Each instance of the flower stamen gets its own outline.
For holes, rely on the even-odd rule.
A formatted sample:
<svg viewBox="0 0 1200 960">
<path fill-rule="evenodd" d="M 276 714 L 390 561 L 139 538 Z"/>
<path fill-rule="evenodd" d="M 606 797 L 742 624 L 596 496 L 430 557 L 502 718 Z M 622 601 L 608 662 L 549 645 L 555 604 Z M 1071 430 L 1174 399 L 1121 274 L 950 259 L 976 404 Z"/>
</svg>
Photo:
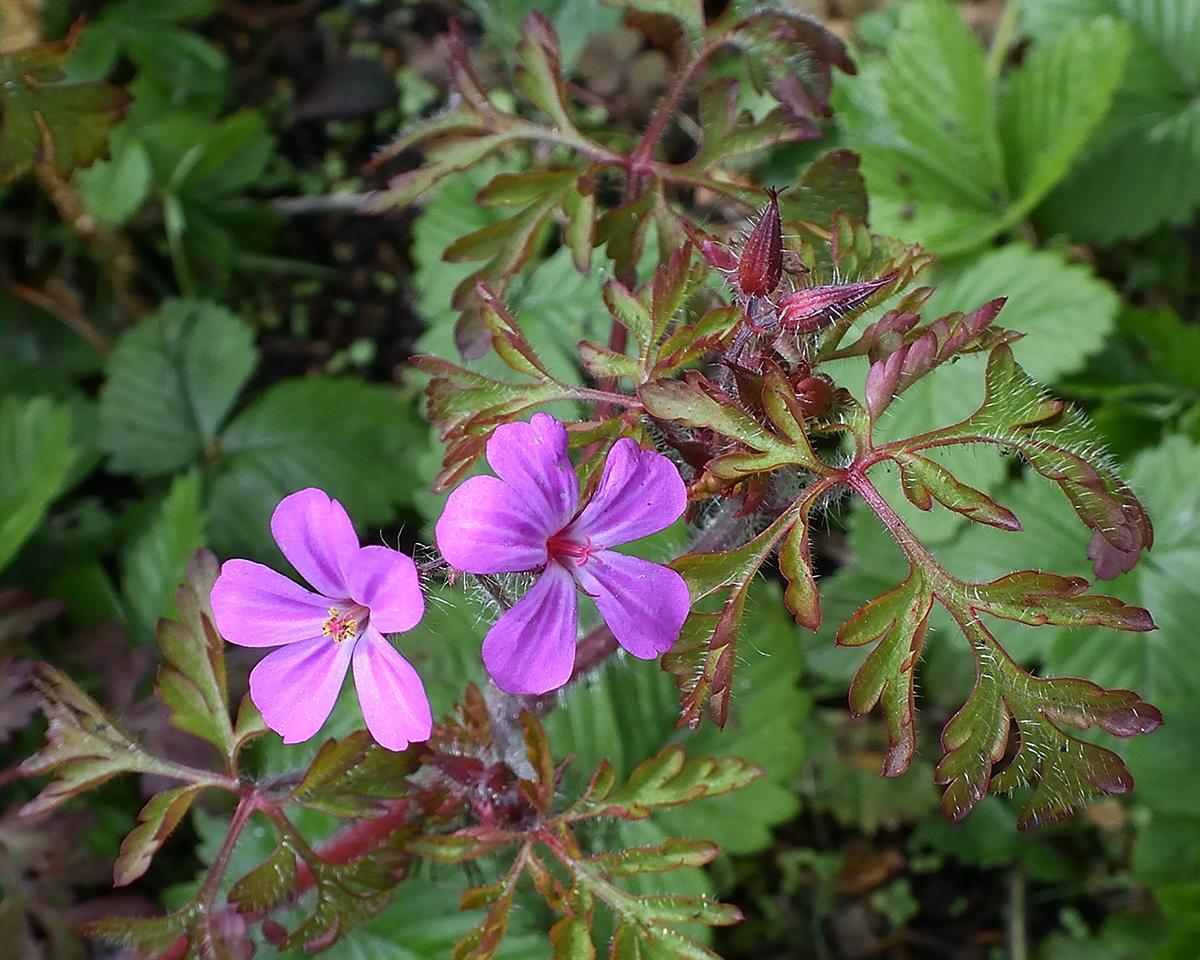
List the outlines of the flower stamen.
<svg viewBox="0 0 1200 960">
<path fill-rule="evenodd" d="M 323 635 L 331 638 L 335 644 L 358 636 L 358 619 L 353 615 L 353 611 L 349 611 L 344 614 L 336 607 L 330 607 L 329 612 L 329 618 L 324 624 L 322 630 Z"/>
</svg>

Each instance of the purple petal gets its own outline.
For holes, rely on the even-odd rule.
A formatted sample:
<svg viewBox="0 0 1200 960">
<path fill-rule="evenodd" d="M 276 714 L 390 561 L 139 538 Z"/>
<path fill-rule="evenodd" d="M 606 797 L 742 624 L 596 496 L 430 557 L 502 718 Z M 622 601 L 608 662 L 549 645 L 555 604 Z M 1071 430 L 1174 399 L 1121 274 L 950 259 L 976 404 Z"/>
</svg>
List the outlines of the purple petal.
<svg viewBox="0 0 1200 960">
<path fill-rule="evenodd" d="M 344 570 L 359 547 L 359 542 L 349 518 L 341 504 L 317 488 L 307 488 L 286 497 L 278 504 L 271 519 L 271 528 L 274 538 L 287 559 L 315 590 L 329 597 L 346 598 L 348 594 Z"/>
<path fill-rule="evenodd" d="M 453 567 L 473 573 L 497 573 L 534 569 L 547 561 L 546 539 L 561 528 L 556 518 L 534 512 L 529 502 L 503 481 L 491 476 L 477 476 L 467 480 L 451 493 L 436 526 L 436 541 L 443 556 Z"/>
<path fill-rule="evenodd" d="M 353 658 L 354 679 L 358 697 L 368 730 L 380 745 L 390 750 L 404 750 L 410 743 L 427 740 L 431 734 L 432 718 L 429 703 L 420 677 L 409 663 L 373 626 L 369 626 L 356 645 Z"/>
<path fill-rule="evenodd" d="M 369 608 L 371 626 L 384 633 L 397 633 L 409 630 L 419 622 L 424 612 L 424 602 L 415 565 L 411 559 L 403 553 L 381 546 L 367 546 L 359 549 L 346 566 L 347 584 L 352 600 Z"/>
<path fill-rule="evenodd" d="M 487 443 L 487 460 L 494 471 L 511 489 L 513 494 L 526 505 L 533 515 L 543 520 L 552 533 L 562 529 L 575 513 L 578 505 L 578 482 L 568 456 L 567 434 L 563 423 L 550 416 L 540 413 L 534 415 L 529 422 L 516 422 L 499 426 Z"/>
<path fill-rule="evenodd" d="M 525 595 L 498 619 L 484 639 L 482 656 L 489 673 L 500 688 L 512 694 L 542 694 L 566 684 L 572 672 L 577 636 L 577 601 L 575 584 L 569 572 L 557 563 L 551 563 Z"/>
<path fill-rule="evenodd" d="M 250 674 L 250 696 L 260 711 L 267 726 L 281 735 L 285 743 L 303 742 L 316 734 L 331 712 L 341 688 L 355 646 L 353 642 L 336 643 L 324 636 L 275 650 L 259 662 Z"/>
<path fill-rule="evenodd" d="M 616 442 L 609 454 L 595 494 L 571 527 L 570 534 L 579 538 L 590 537 L 596 547 L 604 548 L 638 539 L 666 528 L 682 515 L 686 507 L 686 488 L 675 465 L 663 455 L 641 448 L 633 439 L 623 438 Z"/>
<path fill-rule="evenodd" d="M 690 608 L 689 592 L 683 578 L 670 568 L 635 557 L 602 550 L 591 555 L 587 562 L 575 570 L 575 575 L 585 592 L 594 597 L 598 609 L 619 644 L 632 655 L 642 659 L 651 659 L 668 650 L 676 641 Z"/>
<path fill-rule="evenodd" d="M 246 560 L 234 559 L 224 564 L 211 592 L 211 601 L 218 631 L 227 641 L 241 646 L 258 647 L 277 646 L 320 637 L 332 603 L 329 599 L 313 593 L 266 566 Z"/>
</svg>

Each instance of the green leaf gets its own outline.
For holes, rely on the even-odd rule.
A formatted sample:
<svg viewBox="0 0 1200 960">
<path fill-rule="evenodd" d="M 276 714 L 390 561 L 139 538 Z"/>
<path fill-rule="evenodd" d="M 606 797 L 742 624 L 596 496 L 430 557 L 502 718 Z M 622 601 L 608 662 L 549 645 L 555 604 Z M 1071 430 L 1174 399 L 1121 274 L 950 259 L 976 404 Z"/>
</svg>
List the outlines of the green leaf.
<svg viewBox="0 0 1200 960">
<path fill-rule="evenodd" d="M 592 815 L 609 815 L 637 819 L 648 817 L 653 809 L 686 804 L 702 797 L 719 795 L 745 787 L 762 775 L 762 770 L 735 757 L 712 758 L 700 757 L 686 758 L 682 748 L 670 747 L 639 764 L 630 774 L 625 784 L 612 793 L 591 799 L 587 807 Z"/>
<path fill-rule="evenodd" d="M 1025 335 L 1011 347 L 1016 358 L 1033 379 L 1049 383 L 1079 369 L 1087 358 L 1100 350 L 1114 326 L 1121 301 L 1113 287 L 1097 277 L 1087 264 L 1069 262 L 1059 251 L 1035 250 L 1022 243 L 1012 243 L 969 259 L 936 266 L 929 282 L 936 287 L 925 308 L 933 315 L 954 310 L 967 310 L 997 296 L 1007 299 L 1000 319 L 1004 328 Z"/>
<path fill-rule="evenodd" d="M 107 363 L 108 378 L 100 395 L 100 446 L 109 453 L 114 471 L 149 476 L 171 473 L 197 461 L 213 441 L 257 362 L 251 327 L 223 308 L 203 301 L 169 300 L 156 312 L 146 316 L 118 342 Z"/>
<path fill-rule="evenodd" d="M 142 143 L 130 136 L 119 137 L 114 134 L 110 139 L 112 159 L 98 161 L 76 175 L 75 183 L 87 207 L 100 221 L 111 226 L 121 226 L 135 214 L 150 194 L 153 175 L 149 154 Z"/>
<path fill-rule="evenodd" d="M 409 790 L 404 778 L 418 767 L 411 752 L 395 752 L 378 746 L 367 731 L 359 730 L 340 740 L 328 740 L 320 749 L 291 795 L 295 802 L 340 817 L 367 817 L 381 813 L 385 801 L 404 796 Z"/>
<path fill-rule="evenodd" d="M 64 176 L 95 161 L 104 150 L 108 132 L 123 116 L 127 97 L 119 88 L 103 83 L 64 83 L 63 67 L 80 37 L 77 29 L 73 29 L 64 40 L 40 44 L 0 54 L 0 185 L 10 182 L 36 164 L 47 163 L 59 174 Z"/>
<path fill-rule="evenodd" d="M 202 542 L 206 517 L 200 503 L 200 481 L 197 472 L 177 476 L 148 526 L 123 552 L 121 586 L 130 625 L 135 637 L 149 638 L 159 617 L 170 613 L 175 589 L 182 580 L 188 561 Z"/>
<path fill-rule="evenodd" d="M 901 6 L 899 26 L 890 38 L 886 56 L 862 64 L 857 78 L 839 78 L 835 101 L 848 144 L 862 155 L 862 169 L 871 197 L 873 225 L 880 231 L 916 240 L 938 253 L 953 253 L 977 246 L 1004 226 L 1000 214 L 1010 198 L 992 96 L 985 73 L 983 50 L 954 7 L 943 0 L 914 0 Z"/>
<path fill-rule="evenodd" d="M 232 764 L 239 745 L 230 721 L 223 641 L 216 628 L 209 596 L 218 574 L 217 558 L 208 551 L 195 552 L 187 569 L 187 581 L 176 593 L 177 619 L 159 621 L 158 640 L 166 663 L 159 669 L 156 693 L 168 710 L 173 725 L 211 743 L 225 760 Z"/>
<path fill-rule="evenodd" d="M 1130 46 L 1129 34 L 1123 25 L 1109 20 L 1099 20 L 1035 45 L 1020 67 L 1009 75 L 999 105 L 999 129 L 1005 152 L 1008 181 L 1016 200 L 1010 218 L 1030 212 L 1066 174 L 1107 111 L 1123 71 Z"/>
<path fill-rule="evenodd" d="M 96 787 L 118 774 L 132 772 L 169 772 L 160 761 L 150 755 L 118 729 L 97 703 L 64 674 L 46 664 L 39 664 L 34 686 L 40 706 L 47 718 L 46 743 L 40 751 L 23 762 L 19 768 L 23 775 L 34 776 L 52 774 L 53 778 L 39 794 L 20 808 L 23 816 L 36 816 L 55 809 L 67 800 Z"/>
<path fill-rule="evenodd" d="M 1060 674 L 1088 676 L 1103 685 L 1132 687 L 1161 707 L 1167 720 L 1162 737 L 1191 712 L 1193 692 L 1200 684 L 1200 646 L 1192 625 L 1200 620 L 1200 598 L 1188 585 L 1200 576 L 1200 563 L 1191 518 L 1200 508 L 1200 496 L 1191 478 L 1200 467 L 1200 446 L 1179 436 L 1141 454 L 1129 468 L 1129 480 L 1155 522 L 1156 544 L 1136 568 L 1104 584 L 1105 592 L 1149 610 L 1159 628 L 1154 632 L 1114 638 L 1107 630 L 1094 628 L 1070 629 L 1045 627 L 1035 635 L 1017 625 L 998 621 L 991 625 L 999 642 L 1021 659 L 1039 658 L 1047 670 Z M 976 580 L 996 577 L 1035 557 L 1040 565 L 1070 574 L 1089 574 L 1085 553 L 1088 537 L 1060 501 L 1046 499 L 1044 482 L 1038 477 L 1025 477 L 1004 492 L 1004 499 L 1022 517 L 1023 533 L 1007 534 L 975 527 L 946 548 L 945 561 Z M 1135 749 L 1153 750 L 1159 733 Z"/>
<path fill-rule="evenodd" d="M 284 381 L 262 393 L 239 414 L 220 437 L 220 458 L 210 497 L 210 542 L 223 555 L 275 557 L 267 526 L 272 509 L 284 495 L 315 485 L 341 501 L 359 526 L 384 524 L 392 518 L 395 505 L 408 501 L 412 482 L 411 445 L 418 434 L 412 409 L 392 389 L 349 379 L 312 378 Z"/>
<path fill-rule="evenodd" d="M 29 535 L 37 528 L 50 505 L 63 490 L 79 452 L 72 442 L 72 418 L 69 410 L 44 397 L 22 400 L 9 396 L 0 403 L 0 570 L 7 566 Z"/>
<path fill-rule="evenodd" d="M 1119 239 L 1141 237 L 1163 223 L 1185 223 L 1200 205 L 1200 184 L 1194 174 L 1200 155 L 1200 17 L 1192 0 L 1048 0 L 1030 5 L 1024 14 L 1031 33 L 1040 38 L 1084 33 L 1098 17 L 1112 17 L 1126 26 L 1132 41 L 1126 67 L 1109 113 L 1090 143 L 1085 158 L 1039 210 L 1038 224 L 1048 231 L 1064 231 L 1078 239 L 1107 245 Z"/>
<path fill-rule="evenodd" d="M 201 788 L 193 785 L 189 785 L 161 792 L 150 799 L 138 814 L 138 826 L 123 839 L 114 867 L 114 885 L 119 887 L 127 885 L 142 876 L 149 867 L 154 856 L 187 812 Z"/>
</svg>

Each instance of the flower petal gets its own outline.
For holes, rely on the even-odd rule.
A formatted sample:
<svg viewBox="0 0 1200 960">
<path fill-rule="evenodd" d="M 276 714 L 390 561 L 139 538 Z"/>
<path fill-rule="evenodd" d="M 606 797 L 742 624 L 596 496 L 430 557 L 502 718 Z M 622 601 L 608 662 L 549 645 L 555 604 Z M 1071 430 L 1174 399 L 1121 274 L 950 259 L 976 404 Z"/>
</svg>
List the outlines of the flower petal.
<svg viewBox="0 0 1200 960">
<path fill-rule="evenodd" d="M 665 456 L 642 448 L 630 438 L 623 438 L 615 443 L 609 454 L 596 493 L 572 525 L 568 534 L 579 538 L 590 537 L 596 547 L 604 548 L 638 539 L 666 528 L 682 515 L 686 506 L 686 488 L 675 465 Z"/>
<path fill-rule="evenodd" d="M 404 750 L 410 743 L 427 740 L 431 734 L 432 720 L 430 706 L 421 680 L 414 667 L 371 625 L 359 639 L 354 651 L 353 666 L 356 690 L 368 730 L 380 745 L 390 750 Z"/>
<path fill-rule="evenodd" d="M 482 656 L 489 673 L 500 688 L 512 694 L 541 694 L 555 689 L 568 682 L 573 668 L 577 634 L 577 601 L 575 584 L 569 572 L 557 563 L 551 563 L 526 594 L 493 625 L 483 643 Z"/>
<path fill-rule="evenodd" d="M 601 551 L 591 555 L 587 562 L 575 570 L 575 575 L 585 592 L 593 596 L 601 614 L 619 644 L 636 658 L 651 659 L 668 650 L 676 641 L 690 608 L 690 597 L 685 581 L 677 572 L 667 567 L 638 558 L 609 551 Z"/>
<path fill-rule="evenodd" d="M 560 528 L 554 519 L 535 513 L 529 502 L 503 481 L 492 476 L 476 476 L 467 480 L 451 493 L 436 526 L 436 541 L 443 556 L 453 567 L 473 573 L 493 573 L 529 570 L 544 564 L 547 560 L 546 539 Z"/>
<path fill-rule="evenodd" d="M 397 633 L 409 630 L 421 620 L 424 610 L 424 600 L 414 562 L 404 554 L 383 546 L 367 546 L 359 549 L 346 566 L 347 582 L 351 599 L 369 608 L 371 626 L 384 633 Z"/>
<path fill-rule="evenodd" d="M 237 645 L 253 647 L 277 646 L 320 637 L 332 603 L 329 599 L 313 593 L 266 566 L 248 560 L 234 559 L 224 564 L 210 594 L 217 628 L 226 640 Z"/>
<path fill-rule="evenodd" d="M 260 711 L 267 726 L 281 735 L 285 743 L 297 743 L 307 740 L 317 733 L 331 712 L 341 688 L 355 645 L 349 642 L 336 643 L 324 636 L 272 651 L 257 664 L 250 675 L 250 697 Z"/>
<path fill-rule="evenodd" d="M 307 488 L 285 497 L 277 506 L 271 519 L 272 534 L 285 557 L 316 591 L 330 597 L 344 599 L 348 597 L 344 569 L 359 547 L 359 541 L 349 518 L 341 504 L 317 488 Z"/>
<path fill-rule="evenodd" d="M 487 459 L 494 472 L 512 489 L 512 493 L 527 506 L 532 515 L 544 521 L 549 533 L 557 532 L 568 523 L 578 507 L 578 481 L 568 456 L 567 434 L 563 423 L 548 415 L 537 413 L 527 422 L 516 422 L 498 426 L 487 444 Z"/>
</svg>

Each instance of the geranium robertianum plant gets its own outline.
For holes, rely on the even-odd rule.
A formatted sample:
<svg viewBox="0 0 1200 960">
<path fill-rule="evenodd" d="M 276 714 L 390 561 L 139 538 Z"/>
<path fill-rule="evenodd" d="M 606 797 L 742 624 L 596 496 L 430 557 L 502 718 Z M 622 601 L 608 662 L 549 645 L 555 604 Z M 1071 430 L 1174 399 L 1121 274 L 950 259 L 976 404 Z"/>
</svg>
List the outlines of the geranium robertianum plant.
<svg viewBox="0 0 1200 960">
<path fill-rule="evenodd" d="M 1148 612 L 1091 592 L 1085 580 L 1032 569 L 977 583 L 948 571 L 906 523 L 876 478 L 897 470 L 901 495 L 921 510 L 943 509 L 1006 531 L 1021 527 L 1013 512 L 955 477 L 938 459 L 938 449 L 974 443 L 1011 451 L 1060 490 L 1093 536 L 1088 554 L 1101 578 L 1129 568 L 1152 543 L 1150 519 L 1099 449 L 1083 416 L 1046 394 L 1017 364 L 997 299 L 966 313 L 922 317 L 930 289 L 915 284 L 930 259 L 919 249 L 871 234 L 854 155 L 830 152 L 776 191 L 738 177 L 735 159 L 771 145 L 819 137 L 833 68 L 854 70 L 840 42 L 810 19 L 773 11 L 732 12 L 706 27 L 698 5 L 666 4 L 678 19 L 682 55 L 671 86 L 636 142 L 578 123 L 548 21 L 536 14 L 525 21 L 514 82 L 523 105 L 502 110 L 477 79 L 461 35 L 448 37 L 454 105 L 396 141 L 388 155 L 420 147 L 425 161 L 373 200 L 377 212 L 419 200 L 441 180 L 502 151 L 530 168 L 495 176 L 477 198 L 512 214 L 453 243 L 446 258 L 484 262 L 455 292 L 463 356 L 492 350 L 511 372 L 504 380 L 473 371 L 462 358 L 421 356 L 429 417 L 446 444 L 438 488 L 452 491 L 435 537 L 442 554 L 416 567 L 398 551 L 360 545 L 339 504 L 311 489 L 283 501 L 275 535 L 312 591 L 262 568 L 200 554 L 178 599 L 179 619 L 161 624 L 158 693 L 176 726 L 211 743 L 221 762 L 209 770 L 157 756 L 126 736 L 76 683 L 47 665 L 36 682 L 49 723 L 48 744 L 23 769 L 54 777 L 24 811 L 36 816 L 122 772 L 157 773 L 179 783 L 147 802 L 115 865 L 118 885 L 135 880 L 202 792 L 226 792 L 233 802 L 228 830 L 191 901 L 161 919 L 98 922 L 92 931 L 144 957 L 245 956 L 254 926 L 275 946 L 321 949 L 397 894 L 420 861 L 481 862 L 486 878 L 462 903 L 485 914 L 454 955 L 485 958 L 497 952 L 524 877 L 557 918 L 548 932 L 556 958 L 591 958 L 596 911 L 612 914 L 611 957 L 713 956 L 679 926 L 734 923 L 738 910 L 706 899 L 632 894 L 621 878 L 710 862 L 716 847 L 693 839 L 623 850 L 597 848 L 591 820 L 633 818 L 747 785 L 759 771 L 737 760 L 693 758 L 675 746 L 640 764 L 621 785 L 603 762 L 579 795 L 562 796 L 567 758 L 553 758 L 538 715 L 557 706 L 545 694 L 573 681 L 619 649 L 661 661 L 680 687 L 680 726 L 723 725 L 739 705 L 731 697 L 750 583 L 774 569 L 798 630 L 815 630 L 823 618 L 811 537 L 831 501 L 857 496 L 891 534 L 910 565 L 906 579 L 854 612 L 837 633 L 842 646 L 873 646 L 850 687 L 852 711 L 882 710 L 889 738 L 883 774 L 900 775 L 915 755 L 914 678 L 935 604 L 949 612 L 976 663 L 974 689 L 942 734 L 943 811 L 960 819 L 989 791 L 1023 793 L 1022 827 L 1058 818 L 1097 795 L 1127 792 L 1133 784 L 1119 757 L 1069 728 L 1129 736 L 1157 728 L 1161 716 L 1133 692 L 1026 673 L 988 631 L 987 620 L 1152 630 Z M 383 634 L 408 630 L 422 614 L 414 571 L 425 584 L 477 582 L 491 599 L 495 618 L 482 655 L 498 687 L 467 689 L 455 714 L 429 726 L 422 685 Z M 506 287 L 551 233 L 582 271 L 610 271 L 598 308 L 609 315 L 607 342 L 577 344 L 583 384 L 553 374 L 505 303 Z M 913 384 L 964 353 L 988 354 L 984 401 L 971 417 L 913 437 L 877 442 L 876 426 L 890 404 Z M 273 729 L 292 741 L 314 736 L 351 664 L 368 728 L 325 743 L 305 770 L 256 780 L 243 772 L 242 747 Z M 263 661 L 235 718 L 230 718 L 221 632 L 235 644 L 282 647 Z M 225 877 L 238 838 L 254 814 L 269 820 L 279 843 L 270 858 L 243 878 Z M 777 106 L 756 118 L 741 110 L 737 81 L 705 72 L 736 50 Z M 665 566 L 612 550 L 679 521 L 687 546 Z M 689 160 L 663 159 L 663 136 L 694 92 L 700 137 Z M 305 809 L 331 814 L 345 824 L 320 844 L 296 825 Z M 594 598 L 604 623 L 578 636 L 579 591 Z M 304 894 L 311 896 L 288 930 L 278 912 Z M 485 457 L 496 476 L 465 478 Z"/>
</svg>

